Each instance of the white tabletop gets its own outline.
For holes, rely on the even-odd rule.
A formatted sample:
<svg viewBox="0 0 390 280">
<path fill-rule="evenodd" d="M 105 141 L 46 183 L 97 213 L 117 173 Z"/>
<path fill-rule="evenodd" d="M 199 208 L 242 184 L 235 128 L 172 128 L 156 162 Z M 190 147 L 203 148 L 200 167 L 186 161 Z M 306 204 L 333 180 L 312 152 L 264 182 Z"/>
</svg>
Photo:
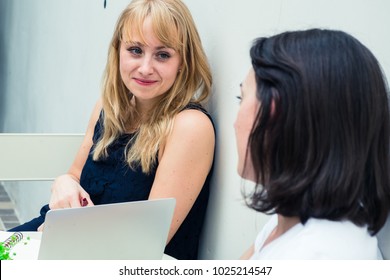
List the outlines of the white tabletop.
<svg viewBox="0 0 390 280">
<path fill-rule="evenodd" d="M 15 260 L 35 260 L 38 258 L 39 246 L 40 246 L 41 232 L 22 232 L 23 236 L 23 239 L 13 246 L 10 251 L 10 257 Z M 14 233 L 12 232 L 8 232 L 0 231 L 0 241 L 4 241 Z"/>
<path fill-rule="evenodd" d="M 38 256 L 41 239 L 42 233 L 40 232 L 22 232 L 24 238 L 15 245 L 14 245 L 10 251 L 10 257 L 15 260 L 37 260 Z M 14 233 L 12 232 L 0 231 L 0 240 L 3 242 Z M 164 254 L 162 260 L 174 260 L 176 259 L 168 255 Z"/>
</svg>

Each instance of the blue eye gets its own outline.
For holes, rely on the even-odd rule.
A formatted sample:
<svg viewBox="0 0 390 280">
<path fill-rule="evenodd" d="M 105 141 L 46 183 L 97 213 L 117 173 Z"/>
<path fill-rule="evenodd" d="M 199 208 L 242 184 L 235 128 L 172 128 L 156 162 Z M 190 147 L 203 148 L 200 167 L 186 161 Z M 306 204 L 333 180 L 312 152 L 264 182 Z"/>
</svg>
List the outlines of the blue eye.
<svg viewBox="0 0 390 280">
<path fill-rule="evenodd" d="M 157 54 L 157 58 L 161 60 L 166 60 L 170 58 L 171 56 L 170 54 L 165 52 L 162 52 Z"/>
<path fill-rule="evenodd" d="M 137 55 L 138 56 L 142 54 L 142 49 L 138 47 L 129 47 L 127 50 L 134 55 Z"/>
</svg>

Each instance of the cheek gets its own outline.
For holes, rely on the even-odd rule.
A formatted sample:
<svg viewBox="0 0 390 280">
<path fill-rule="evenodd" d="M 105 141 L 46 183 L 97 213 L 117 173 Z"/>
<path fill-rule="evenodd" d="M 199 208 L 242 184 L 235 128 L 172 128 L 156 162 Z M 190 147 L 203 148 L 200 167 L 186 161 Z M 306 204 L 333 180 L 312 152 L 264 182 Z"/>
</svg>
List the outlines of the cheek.
<svg viewBox="0 0 390 280">
<path fill-rule="evenodd" d="M 249 137 L 251 128 L 247 122 L 245 122 L 245 117 L 241 110 L 238 115 L 236 121 L 234 125 L 236 138 L 237 151 L 238 155 L 238 163 L 237 170 L 239 174 L 239 175 L 243 177 L 247 147 Z"/>
<path fill-rule="evenodd" d="M 168 85 L 169 83 L 169 86 L 172 86 L 178 75 L 178 70 L 179 72 L 178 66 L 175 65 L 177 64 L 174 64 L 170 65 L 164 65 L 163 67 L 159 67 L 158 72 L 159 74 Z"/>
<path fill-rule="evenodd" d="M 136 59 L 132 58 L 131 56 L 126 49 L 121 49 L 119 53 L 119 69 L 121 74 L 132 71 L 136 67 L 138 63 Z"/>
<path fill-rule="evenodd" d="M 164 78 L 164 79 L 167 83 L 167 86 L 171 87 L 175 81 L 177 77 L 177 72 L 172 71 L 170 72 L 164 72 L 167 73 Z"/>
<path fill-rule="evenodd" d="M 119 59 L 119 69 L 121 77 L 123 78 L 124 74 L 126 71 L 126 60 L 125 60 L 123 55 L 122 54 L 121 52 Z"/>
<path fill-rule="evenodd" d="M 236 137 L 237 150 L 238 154 L 238 161 L 237 170 L 239 175 L 243 178 L 248 180 L 255 181 L 256 177 L 253 167 L 252 161 L 248 150 L 248 157 L 247 152 L 248 142 L 258 107 L 259 106 L 242 106 L 237 116 L 236 121 L 234 125 Z"/>
<path fill-rule="evenodd" d="M 125 69 L 123 64 L 120 62 L 119 67 L 119 71 L 122 79 L 123 81 Z"/>
</svg>

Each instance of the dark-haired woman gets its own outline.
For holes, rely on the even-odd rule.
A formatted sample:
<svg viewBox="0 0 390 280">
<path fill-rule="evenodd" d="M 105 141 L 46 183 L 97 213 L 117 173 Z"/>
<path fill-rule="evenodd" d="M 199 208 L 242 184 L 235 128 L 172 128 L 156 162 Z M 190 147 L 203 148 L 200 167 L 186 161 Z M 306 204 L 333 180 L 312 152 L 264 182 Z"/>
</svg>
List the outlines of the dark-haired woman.
<svg viewBox="0 0 390 280">
<path fill-rule="evenodd" d="M 241 258 L 263 259 L 381 259 L 376 234 L 383 227 L 390 209 L 390 133 L 389 100 L 386 82 L 378 62 L 370 51 L 356 39 L 350 35 L 340 31 L 312 29 L 304 31 L 287 32 L 267 38 L 260 38 L 255 41 L 250 52 L 252 67 L 241 87 L 241 103 L 235 126 L 239 158 L 238 171 L 240 176 L 256 183 L 254 191 L 246 197 L 248 205 L 257 211 L 273 215 L 258 235 L 253 245 Z"/>
</svg>

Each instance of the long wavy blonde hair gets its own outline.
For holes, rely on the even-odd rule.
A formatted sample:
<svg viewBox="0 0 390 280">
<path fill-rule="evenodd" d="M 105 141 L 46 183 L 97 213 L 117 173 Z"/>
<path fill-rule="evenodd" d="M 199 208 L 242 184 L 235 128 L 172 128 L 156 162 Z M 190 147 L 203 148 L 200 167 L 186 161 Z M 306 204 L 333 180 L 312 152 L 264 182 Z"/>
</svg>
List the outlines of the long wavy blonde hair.
<svg viewBox="0 0 390 280">
<path fill-rule="evenodd" d="M 141 165 L 143 172 L 148 173 L 156 163 L 156 156 L 160 146 L 172 130 L 174 117 L 190 102 L 199 103 L 206 101 L 210 94 L 212 81 L 211 73 L 196 26 L 186 5 L 180 0 L 133 0 L 119 17 L 108 52 L 108 58 L 103 79 L 102 94 L 103 106 L 104 130 L 93 151 L 93 159 L 97 160 L 107 157 L 109 147 L 117 137 L 124 133 L 129 126 L 135 126 L 138 114 L 132 101 L 133 96 L 122 81 L 119 69 L 119 54 L 121 42 L 124 38 L 129 39 L 136 34 L 143 38 L 142 29 L 144 20 L 148 17 L 152 18 L 153 29 L 158 39 L 165 45 L 175 49 L 181 56 L 181 69 L 172 87 L 165 93 L 160 101 L 150 112 L 147 120 L 140 124 L 135 136 L 130 140 L 131 145 L 126 150 L 126 160 L 131 168 Z"/>
</svg>

